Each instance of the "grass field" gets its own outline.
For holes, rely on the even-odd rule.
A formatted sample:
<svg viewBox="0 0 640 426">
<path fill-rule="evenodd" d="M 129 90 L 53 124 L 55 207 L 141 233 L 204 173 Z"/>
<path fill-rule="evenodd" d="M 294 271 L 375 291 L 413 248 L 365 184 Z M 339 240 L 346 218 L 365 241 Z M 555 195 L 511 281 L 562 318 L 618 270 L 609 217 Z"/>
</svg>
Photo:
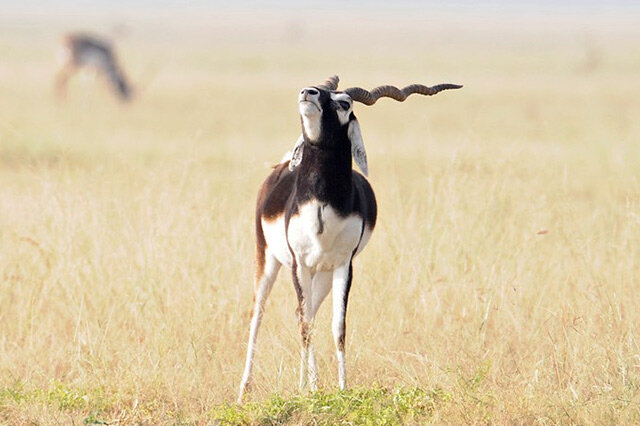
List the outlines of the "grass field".
<svg viewBox="0 0 640 426">
<path fill-rule="evenodd" d="M 98 79 L 86 74 L 73 79 L 66 102 L 55 102 L 52 89 L 55 37 L 76 22 L 34 20 L 0 26 L 0 285 L 0 422 L 11 424 L 337 423 L 564 424 L 631 424 L 640 422 L 640 71 L 639 30 L 622 19 L 612 23 L 574 20 L 506 22 L 497 18 L 418 15 L 390 20 L 372 16 L 354 25 L 346 14 L 335 18 L 326 11 L 303 17 L 265 13 L 248 19 L 228 11 L 222 16 L 200 16 L 168 25 L 142 18 L 120 42 L 121 60 L 140 89 L 138 98 L 131 105 L 119 105 Z M 253 209 L 258 185 L 301 132 L 295 99 L 300 88 L 338 73 L 343 86 L 448 82 L 465 84 L 464 89 L 430 98 L 411 97 L 402 105 L 387 99 L 372 107 L 356 106 L 369 156 L 370 179 L 379 201 L 379 221 L 368 247 L 357 260 L 347 319 L 347 373 L 351 392 L 336 392 L 337 374 L 330 325 L 330 303 L 320 309 L 316 345 L 322 391 L 310 395 L 296 391 L 299 356 L 296 299 L 288 272 L 282 272 L 271 296 L 259 340 L 254 389 L 245 407 L 233 405 L 242 371 L 253 285 Z"/>
</svg>

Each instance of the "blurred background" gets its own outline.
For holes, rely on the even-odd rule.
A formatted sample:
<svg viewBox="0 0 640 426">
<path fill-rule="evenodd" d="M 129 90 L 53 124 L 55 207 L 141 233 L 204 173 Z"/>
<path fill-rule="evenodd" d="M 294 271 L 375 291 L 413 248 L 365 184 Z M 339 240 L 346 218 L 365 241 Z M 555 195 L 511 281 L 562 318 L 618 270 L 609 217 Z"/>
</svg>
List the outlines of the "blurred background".
<svg viewBox="0 0 640 426">
<path fill-rule="evenodd" d="M 116 112 L 121 130 L 134 120 L 152 122 L 162 117 L 182 115 L 169 126 L 181 137 L 180 150 L 189 145 L 184 134 L 210 141 L 216 131 L 249 132 L 242 124 L 248 116 L 270 117 L 273 105 L 289 105 L 288 113 L 252 123 L 257 135 L 276 130 L 289 140 L 296 131 L 297 121 L 289 118 L 296 111 L 288 90 L 323 80 L 325 75 L 340 74 L 344 85 L 406 84 L 415 80 L 428 84 L 449 80 L 463 82 L 472 93 L 488 88 L 493 96 L 516 97 L 525 80 L 557 85 L 557 90 L 586 93 L 608 78 L 607 86 L 616 91 L 616 74 L 635 73 L 635 24 L 640 8 L 632 2 L 554 2 L 550 1 L 492 2 L 366 2 L 239 2 L 235 3 L 196 1 L 73 2 L 3 1 L 0 20 L 2 35 L 2 84 L 4 132 L 18 132 L 9 141 L 55 138 L 65 118 L 50 116 L 56 111 L 85 110 L 85 114 L 69 114 L 76 120 L 109 120 L 94 108 L 117 108 L 108 93 L 108 84 L 93 71 L 76 73 L 69 78 L 66 104 L 52 102 L 53 82 L 60 67 L 59 51 L 63 34 L 83 31 L 113 43 L 120 66 L 135 90 L 135 100 L 125 112 Z M 137 131 L 136 149 L 159 145 L 147 131 L 138 127 L 127 132 L 127 138 Z M 471 120 L 497 105 L 488 98 L 482 98 Z M 540 113 L 536 99 L 522 100 L 518 105 L 533 115 Z M 58 127 L 34 137 L 52 118 Z M 118 130 L 113 127 L 108 146 L 118 146 Z M 75 136 L 56 142 L 60 148 L 73 143 Z M 32 122 L 19 123 L 25 110 L 29 111 Z M 259 88 L 261 94 L 248 99 L 243 96 Z M 34 145 L 17 142 L 17 150 Z M 530 124 L 540 132 L 539 122 Z M 80 140 L 78 149 L 88 145 Z M 549 91 L 539 90 L 538 98 Z M 105 127 L 117 124 L 101 122 Z"/>
</svg>

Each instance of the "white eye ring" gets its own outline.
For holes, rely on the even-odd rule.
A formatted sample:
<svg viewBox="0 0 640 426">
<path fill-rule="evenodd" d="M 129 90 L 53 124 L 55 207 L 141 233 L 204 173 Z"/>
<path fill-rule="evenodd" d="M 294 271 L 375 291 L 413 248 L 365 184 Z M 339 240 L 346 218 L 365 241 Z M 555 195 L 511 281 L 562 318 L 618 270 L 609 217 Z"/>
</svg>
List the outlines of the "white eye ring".
<svg viewBox="0 0 640 426">
<path fill-rule="evenodd" d="M 349 102 L 340 100 L 341 101 L 337 101 L 341 108 L 345 110 L 348 110 L 351 106 Z"/>
</svg>

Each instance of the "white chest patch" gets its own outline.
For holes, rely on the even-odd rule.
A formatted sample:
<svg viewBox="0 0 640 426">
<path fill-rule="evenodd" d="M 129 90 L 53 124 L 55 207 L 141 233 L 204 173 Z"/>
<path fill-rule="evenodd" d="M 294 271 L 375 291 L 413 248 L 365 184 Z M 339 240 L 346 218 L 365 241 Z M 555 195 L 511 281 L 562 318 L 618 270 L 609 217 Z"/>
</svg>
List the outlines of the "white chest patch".
<svg viewBox="0 0 640 426">
<path fill-rule="evenodd" d="M 322 205 L 316 201 L 312 201 L 302 207 L 298 215 L 292 217 L 289 224 L 289 244 L 285 232 L 284 214 L 272 221 L 262 220 L 263 233 L 267 244 L 267 251 L 277 258 L 279 262 L 291 268 L 292 264 L 292 258 L 289 246 L 294 250 L 305 265 L 317 271 L 324 270 L 332 270 L 348 261 L 356 245 L 358 249 L 356 255 L 362 251 L 368 242 L 372 232 L 366 225 L 360 240 L 362 221 L 359 216 L 353 215 L 346 218 L 339 217 L 331 207 Z M 320 207 L 320 216 L 317 212 Z"/>
<path fill-rule="evenodd" d="M 332 270 L 348 261 L 360 241 L 362 229 L 362 219 L 356 215 L 341 218 L 329 205 L 324 205 L 316 201 L 312 201 L 300 207 L 298 214 L 290 219 L 288 234 L 289 244 L 304 265 L 316 271 L 325 270 Z"/>
</svg>

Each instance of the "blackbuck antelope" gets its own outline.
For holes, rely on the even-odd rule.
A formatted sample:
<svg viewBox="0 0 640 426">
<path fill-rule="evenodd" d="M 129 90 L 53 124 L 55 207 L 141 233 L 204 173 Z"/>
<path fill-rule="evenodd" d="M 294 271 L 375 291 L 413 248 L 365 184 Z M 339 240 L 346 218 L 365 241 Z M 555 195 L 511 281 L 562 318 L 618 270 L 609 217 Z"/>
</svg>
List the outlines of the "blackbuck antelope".
<svg viewBox="0 0 640 426">
<path fill-rule="evenodd" d="M 105 76 L 115 94 L 122 100 L 129 100 L 132 95 L 132 88 L 118 62 L 114 49 L 109 42 L 92 35 L 80 33 L 73 33 L 63 37 L 59 52 L 60 67 L 55 80 L 56 92 L 59 98 L 65 96 L 68 80 L 72 75 L 82 68 L 91 68 L 101 75 Z"/>
<path fill-rule="evenodd" d="M 354 257 L 364 249 L 376 224 L 377 205 L 373 190 L 365 177 L 368 170 L 366 153 L 359 124 L 352 110 L 354 100 L 372 106 L 380 97 L 389 97 L 402 102 L 411 94 L 433 95 L 443 90 L 460 88 L 460 85 L 443 84 L 432 87 L 415 84 L 401 89 L 391 86 L 381 86 L 369 91 L 356 87 L 338 91 L 338 76 L 333 76 L 322 85 L 303 88 L 297 98 L 303 134 L 296 144 L 289 160 L 277 165 L 262 185 L 258 195 L 255 221 L 256 231 L 257 267 L 254 291 L 254 304 L 244 372 L 240 386 L 239 403 L 249 386 L 258 331 L 266 302 L 281 265 L 291 268 L 294 287 L 298 298 L 298 315 L 302 341 L 302 356 L 300 374 L 300 388 L 308 382 L 311 390 L 317 389 L 317 370 L 312 341 L 314 317 L 326 296 L 332 290 L 333 313 L 332 328 L 337 353 L 339 386 L 343 390 L 346 385 L 345 350 L 345 321 L 348 298 L 352 282 L 352 262 Z M 352 158 L 363 173 L 352 170 Z"/>
</svg>

